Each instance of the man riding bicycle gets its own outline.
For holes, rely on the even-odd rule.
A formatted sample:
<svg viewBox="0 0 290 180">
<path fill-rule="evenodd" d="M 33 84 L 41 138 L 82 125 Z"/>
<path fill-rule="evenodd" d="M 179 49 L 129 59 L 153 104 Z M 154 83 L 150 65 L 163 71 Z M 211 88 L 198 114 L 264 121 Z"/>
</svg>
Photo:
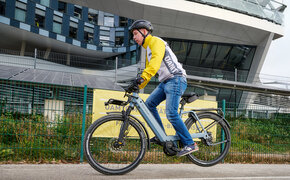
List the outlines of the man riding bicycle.
<svg viewBox="0 0 290 180">
<path fill-rule="evenodd" d="M 184 147 L 176 156 L 183 156 L 198 150 L 198 146 L 192 139 L 190 134 L 178 113 L 178 108 L 180 99 L 187 87 L 186 74 L 185 70 L 182 67 L 177 58 L 166 42 L 160 38 L 155 36 L 152 36 L 153 28 L 152 24 L 146 20 L 136 20 L 129 28 L 133 35 L 133 40 L 139 45 L 146 49 L 146 67 L 139 78 L 136 79 L 136 83 L 139 84 L 140 89 L 144 88 L 148 83 L 152 77 L 158 74 L 158 79 L 160 83 L 147 99 L 145 103 L 164 131 L 164 127 L 156 107 L 163 101 L 166 100 L 166 114 L 167 118 L 173 126 Z M 158 139 L 155 137 L 149 141 L 156 143 L 160 143 Z"/>
</svg>

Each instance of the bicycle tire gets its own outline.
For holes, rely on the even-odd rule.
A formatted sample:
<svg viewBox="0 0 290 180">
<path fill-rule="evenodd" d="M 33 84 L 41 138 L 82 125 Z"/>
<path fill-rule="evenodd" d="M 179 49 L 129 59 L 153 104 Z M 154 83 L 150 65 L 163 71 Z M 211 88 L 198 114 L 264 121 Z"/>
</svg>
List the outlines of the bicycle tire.
<svg viewBox="0 0 290 180">
<path fill-rule="evenodd" d="M 143 158 L 145 154 L 146 150 L 146 137 L 143 130 L 137 122 L 129 118 L 129 126 L 124 139 L 124 146 L 117 149 L 114 145 L 117 141 L 119 134 L 121 125 L 124 121 L 121 115 L 107 115 L 97 120 L 90 126 L 86 132 L 84 139 L 84 150 L 86 158 L 89 164 L 96 170 L 101 173 L 108 175 L 119 175 L 127 173 L 131 171 L 137 167 Z"/>
<path fill-rule="evenodd" d="M 201 122 L 204 123 L 204 127 L 206 131 L 211 133 L 212 138 L 211 143 L 216 143 L 216 145 L 211 146 L 207 145 L 206 141 L 203 139 L 194 139 L 197 144 L 198 144 L 199 150 L 195 152 L 188 155 L 187 156 L 191 161 L 197 165 L 205 167 L 213 166 L 223 160 L 228 153 L 231 143 L 231 137 L 229 128 L 223 119 L 218 115 L 214 113 L 203 112 L 197 114 Z M 187 129 L 189 129 L 190 133 L 197 132 L 202 132 L 199 123 L 193 117 L 189 117 L 185 122 Z"/>
</svg>

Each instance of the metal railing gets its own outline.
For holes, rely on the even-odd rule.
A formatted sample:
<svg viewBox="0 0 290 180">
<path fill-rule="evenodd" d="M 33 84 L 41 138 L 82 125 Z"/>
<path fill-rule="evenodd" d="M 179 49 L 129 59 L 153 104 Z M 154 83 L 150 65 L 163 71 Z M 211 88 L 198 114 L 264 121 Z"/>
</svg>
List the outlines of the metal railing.
<svg viewBox="0 0 290 180">
<path fill-rule="evenodd" d="M 35 50 L 35 52 L 26 52 L 22 53 L 18 51 L 4 49 L 0 49 L 0 65 L 15 66 L 25 68 L 47 70 L 52 71 L 73 73 L 93 75 L 105 77 L 113 81 L 122 81 L 136 76 L 138 68 L 141 64 L 135 60 L 125 59 L 121 59 L 117 57 L 110 59 L 100 59 L 92 57 L 73 55 L 62 53 L 51 52 L 47 53 L 46 51 Z"/>
</svg>

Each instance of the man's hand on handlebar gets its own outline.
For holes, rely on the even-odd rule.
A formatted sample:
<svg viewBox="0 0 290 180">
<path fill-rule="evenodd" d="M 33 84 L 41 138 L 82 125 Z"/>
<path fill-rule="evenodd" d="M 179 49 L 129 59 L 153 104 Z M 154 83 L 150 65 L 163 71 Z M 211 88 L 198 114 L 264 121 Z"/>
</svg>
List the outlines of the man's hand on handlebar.
<svg viewBox="0 0 290 180">
<path fill-rule="evenodd" d="M 143 83 L 144 81 L 145 80 L 141 77 L 137 77 L 137 78 L 133 80 L 131 85 L 128 86 L 126 90 L 128 93 L 137 92 L 139 89 L 139 85 Z"/>
<path fill-rule="evenodd" d="M 134 81 L 135 84 L 139 85 L 143 83 L 144 81 L 145 80 L 141 77 L 137 77 Z"/>
</svg>

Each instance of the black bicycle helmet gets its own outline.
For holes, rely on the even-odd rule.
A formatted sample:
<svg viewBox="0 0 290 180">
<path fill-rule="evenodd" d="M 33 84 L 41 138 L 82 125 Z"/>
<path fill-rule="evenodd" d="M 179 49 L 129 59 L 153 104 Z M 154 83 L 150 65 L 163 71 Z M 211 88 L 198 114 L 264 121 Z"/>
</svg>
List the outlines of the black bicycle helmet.
<svg viewBox="0 0 290 180">
<path fill-rule="evenodd" d="M 145 29 L 150 33 L 154 32 L 153 31 L 153 27 L 151 23 L 152 22 L 150 22 L 146 20 L 137 20 L 135 21 L 134 21 L 132 25 L 129 27 L 129 31 L 131 31 L 131 32 L 135 29 L 140 30 L 138 29 L 143 29 L 143 28 Z"/>
</svg>

